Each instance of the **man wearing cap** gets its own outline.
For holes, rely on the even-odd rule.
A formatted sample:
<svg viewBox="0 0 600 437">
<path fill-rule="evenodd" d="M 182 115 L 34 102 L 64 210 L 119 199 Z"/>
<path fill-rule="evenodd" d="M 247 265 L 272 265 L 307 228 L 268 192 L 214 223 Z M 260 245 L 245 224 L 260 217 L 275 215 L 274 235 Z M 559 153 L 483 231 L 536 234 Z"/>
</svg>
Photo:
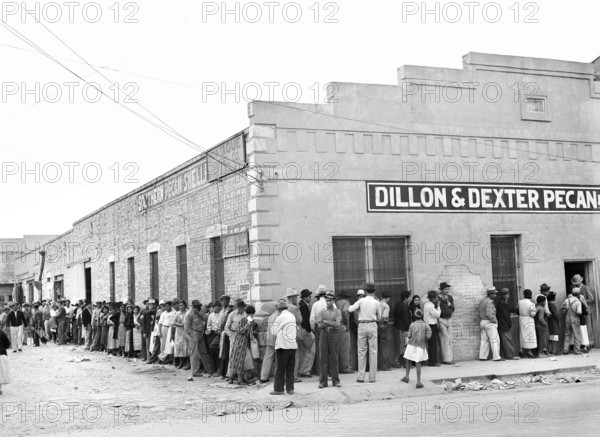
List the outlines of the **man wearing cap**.
<svg viewBox="0 0 600 437">
<path fill-rule="evenodd" d="M 189 343 L 190 347 L 190 360 L 192 377 L 196 376 L 200 376 L 199 370 L 201 362 L 208 376 L 213 376 L 214 369 L 212 361 L 209 355 L 204 337 L 205 326 L 205 322 L 200 312 L 201 306 L 200 300 L 192 300 L 192 310 L 186 313 L 184 319 L 184 332 Z"/>
<path fill-rule="evenodd" d="M 320 350 L 319 346 L 320 342 L 319 338 L 320 334 L 320 330 L 316 323 L 316 317 L 318 313 L 326 307 L 326 303 L 324 297 L 327 291 L 326 285 L 319 285 L 316 291 L 316 297 L 317 301 L 312 304 L 310 316 L 310 321 L 311 329 L 314 333 L 315 337 L 315 342 L 316 346 L 315 353 L 315 364 L 317 372 L 315 373 L 319 374 L 320 370 Z"/>
<path fill-rule="evenodd" d="M 320 329 L 320 379 L 319 388 L 325 388 L 328 384 L 328 376 L 331 376 L 332 382 L 334 387 L 340 387 L 338 368 L 338 334 L 341 323 L 341 312 L 334 304 L 336 294 L 332 291 L 328 291 L 325 296 L 326 308 L 320 311 L 317 315 L 317 324 Z"/>
<path fill-rule="evenodd" d="M 299 304 L 299 308 L 302 318 L 300 331 L 301 333 L 300 338 L 302 339 L 298 341 L 298 353 L 300 356 L 300 362 L 299 377 L 311 377 L 310 373 L 315 355 L 315 338 L 311 328 L 309 303 L 311 298 L 312 292 L 307 289 L 301 291 Z"/>
<path fill-rule="evenodd" d="M 483 361 L 487 361 L 491 347 L 493 357 L 493 361 L 504 361 L 504 358 L 501 358 L 500 353 L 500 339 L 498 333 L 498 323 L 496 315 L 496 309 L 494 303 L 497 293 L 496 287 L 491 287 L 486 290 L 487 296 L 480 302 L 479 306 L 481 335 L 479 359 Z"/>
<path fill-rule="evenodd" d="M 285 299 L 279 299 L 277 306 L 279 313 L 272 328 L 275 339 L 275 348 L 277 359 L 277 366 L 275 375 L 274 390 L 269 394 L 274 395 L 280 395 L 284 394 L 284 387 L 288 394 L 294 394 L 294 376 L 295 356 L 297 348 L 296 336 L 297 332 L 296 321 L 295 317 L 287 310 L 287 303 Z"/>
<path fill-rule="evenodd" d="M 580 291 L 579 287 L 574 287 L 572 290 L 572 294 L 567 296 L 567 298 L 562 305 L 562 311 L 565 316 L 565 337 L 563 349 L 563 354 L 568 354 L 571 341 L 574 343 L 574 354 L 579 355 L 583 353 L 580 350 L 581 340 L 580 317 L 582 313 L 582 303 L 580 300 Z"/>
<path fill-rule="evenodd" d="M 344 374 L 348 374 L 353 373 L 350 364 L 350 318 L 350 314 L 348 310 L 350 306 L 348 299 L 350 297 L 347 291 L 341 291 L 335 304 L 341 313 L 341 323 L 338 335 L 338 341 L 339 373 Z"/>
<path fill-rule="evenodd" d="M 358 353 L 358 375 L 357 382 L 364 382 L 366 364 L 367 348 L 369 352 L 369 379 L 371 383 L 376 382 L 377 360 L 378 349 L 377 340 L 377 324 L 381 319 L 381 307 L 379 303 L 375 298 L 375 285 L 372 283 L 367 283 L 363 289 L 368 293 L 365 298 L 357 300 L 354 304 L 349 307 L 349 312 L 360 311 L 358 323 L 357 345 Z"/>
<path fill-rule="evenodd" d="M 515 353 L 511 329 L 512 329 L 511 311 L 509 307 L 510 292 L 508 288 L 501 288 L 500 295 L 496 303 L 496 315 L 498 323 L 498 329 L 500 340 L 501 355 L 503 358 L 517 360 L 521 358 Z"/>
<path fill-rule="evenodd" d="M 544 283 L 540 287 L 540 293 L 533 298 L 533 302 L 537 302 L 537 297 L 539 296 L 543 296 L 547 299 L 546 300 L 544 304 L 544 311 L 547 317 L 551 315 L 548 304 L 547 298 L 551 289 L 551 287 Z"/>
<path fill-rule="evenodd" d="M 575 287 L 580 288 L 580 299 L 583 298 L 586 304 L 589 317 L 587 317 L 587 328 L 589 340 L 589 347 L 593 347 L 594 343 L 594 325 L 598 322 L 594 319 L 595 309 L 595 299 L 594 294 L 591 288 L 587 285 L 583 283 L 584 278 L 580 275 L 576 273 L 571 280 L 571 284 Z"/>
<path fill-rule="evenodd" d="M 450 294 L 451 288 L 450 284 L 443 282 L 440 285 L 439 303 L 440 305 L 440 315 L 438 322 L 441 351 L 441 359 L 443 364 L 455 364 L 453 361 L 453 339 L 451 333 L 450 319 L 455 309 L 453 298 Z"/>
<path fill-rule="evenodd" d="M 296 317 L 297 328 L 299 332 L 300 330 L 302 319 L 300 311 L 297 305 L 299 293 L 296 288 L 288 288 L 286 291 L 286 297 L 288 305 L 288 311 Z M 295 382 L 301 382 L 298 376 L 300 368 L 299 361 L 301 355 L 297 352 L 295 355 Z M 298 336 L 297 341 L 303 340 Z"/>
</svg>

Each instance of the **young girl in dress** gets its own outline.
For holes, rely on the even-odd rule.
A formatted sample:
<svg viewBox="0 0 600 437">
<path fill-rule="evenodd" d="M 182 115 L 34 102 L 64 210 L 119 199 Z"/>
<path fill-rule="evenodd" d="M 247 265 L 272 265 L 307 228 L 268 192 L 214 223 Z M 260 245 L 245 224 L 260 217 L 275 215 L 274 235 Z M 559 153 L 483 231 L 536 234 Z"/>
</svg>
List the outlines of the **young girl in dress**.
<svg viewBox="0 0 600 437">
<path fill-rule="evenodd" d="M 427 351 L 427 341 L 432 337 L 432 331 L 429 325 L 423 321 L 423 312 L 419 309 L 415 309 L 413 315 L 415 317 L 415 321 L 411 324 L 407 335 L 408 343 L 404 355 L 406 366 L 406 376 L 400 380 L 408 384 L 411 365 L 411 362 L 414 362 L 416 366 L 417 378 L 416 388 L 421 388 L 424 386 L 421 382 L 421 362 L 429 360 L 429 357 Z"/>
<path fill-rule="evenodd" d="M 0 395 L 2 395 L 2 385 L 11 383 L 11 376 L 10 367 L 7 354 L 7 349 L 11 348 L 11 343 L 8 337 L 3 330 L 0 329 Z"/>
</svg>

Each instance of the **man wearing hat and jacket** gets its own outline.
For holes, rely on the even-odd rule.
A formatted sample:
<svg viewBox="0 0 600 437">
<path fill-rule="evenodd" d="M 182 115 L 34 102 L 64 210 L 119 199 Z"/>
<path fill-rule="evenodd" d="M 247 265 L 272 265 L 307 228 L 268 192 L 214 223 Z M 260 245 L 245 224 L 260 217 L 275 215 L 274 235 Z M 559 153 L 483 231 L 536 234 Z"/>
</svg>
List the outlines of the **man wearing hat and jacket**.
<svg viewBox="0 0 600 437">
<path fill-rule="evenodd" d="M 584 299 L 587 305 L 587 311 L 589 315 L 586 321 L 589 340 L 589 348 L 593 347 L 594 343 L 594 325 L 597 321 L 592 317 L 595 313 L 595 299 L 594 294 L 591 288 L 587 285 L 583 283 L 584 278 L 580 275 L 576 273 L 571 280 L 571 284 L 575 287 L 579 288 L 580 292 L 580 296 Z"/>
<path fill-rule="evenodd" d="M 341 312 L 334 304 L 336 294 L 332 291 L 328 291 L 325 296 L 326 308 L 320 311 L 317 315 L 317 325 L 319 326 L 321 334 L 319 347 L 320 351 L 320 379 L 319 388 L 325 388 L 328 384 L 328 377 L 331 376 L 332 382 L 334 387 L 340 387 L 338 367 L 338 335 L 341 323 Z"/>
<path fill-rule="evenodd" d="M 311 328 L 309 303 L 311 299 L 312 291 L 305 289 L 301 291 L 299 304 L 299 308 L 302 318 L 301 326 L 300 330 L 301 334 L 298 343 L 298 352 L 300 356 L 300 367 L 298 376 L 303 377 L 311 377 L 310 373 L 315 355 L 315 343 L 314 334 Z"/>
<path fill-rule="evenodd" d="M 350 297 L 347 291 L 341 291 L 335 305 L 341 311 L 341 325 L 339 330 L 338 339 L 339 374 L 348 374 L 353 373 L 350 364 L 350 333 L 349 328 L 350 320 L 350 314 L 348 310 L 350 306 L 348 299 Z"/>
<path fill-rule="evenodd" d="M 275 348 L 277 359 L 277 366 L 275 374 L 274 389 L 270 394 L 273 395 L 280 395 L 284 394 L 284 387 L 290 395 L 294 393 L 294 376 L 295 356 L 297 348 L 296 335 L 297 335 L 296 318 L 287 309 L 288 305 L 285 299 L 280 299 L 277 304 L 277 310 L 279 314 L 274 323 L 270 328 L 275 339 Z"/>
<path fill-rule="evenodd" d="M 453 339 L 451 333 L 450 319 L 455 309 L 453 298 L 450 294 L 451 285 L 442 281 L 439 288 L 440 290 L 439 298 L 440 310 L 441 312 L 438 320 L 439 334 L 441 350 L 441 359 L 443 364 L 455 364 L 453 361 Z"/>
<path fill-rule="evenodd" d="M 501 356 L 507 359 L 517 360 L 521 358 L 515 353 L 511 329 L 512 329 L 511 311 L 509 306 L 510 292 L 508 288 L 502 288 L 499 294 L 500 294 L 499 298 L 496 303 L 496 315 L 498 323 L 498 330 L 500 338 Z"/>
<path fill-rule="evenodd" d="M 481 319 L 480 323 L 481 333 L 479 360 L 483 361 L 487 361 L 491 346 L 493 361 L 504 361 L 505 359 L 500 357 L 500 340 L 498 332 L 498 323 L 496 315 L 496 309 L 494 303 L 497 293 L 495 287 L 491 287 L 486 290 L 487 296 L 479 303 L 479 311 Z"/>
<path fill-rule="evenodd" d="M 360 311 L 358 323 L 357 343 L 358 355 L 358 375 L 357 382 L 364 382 L 366 368 L 367 350 L 369 351 L 369 379 L 371 383 L 376 382 L 377 362 L 378 348 L 377 339 L 378 323 L 381 319 L 381 308 L 380 304 L 375 298 L 375 285 L 372 283 L 367 283 L 364 288 L 368 295 L 365 298 L 357 300 L 354 304 L 349 307 L 349 312 Z"/>
</svg>

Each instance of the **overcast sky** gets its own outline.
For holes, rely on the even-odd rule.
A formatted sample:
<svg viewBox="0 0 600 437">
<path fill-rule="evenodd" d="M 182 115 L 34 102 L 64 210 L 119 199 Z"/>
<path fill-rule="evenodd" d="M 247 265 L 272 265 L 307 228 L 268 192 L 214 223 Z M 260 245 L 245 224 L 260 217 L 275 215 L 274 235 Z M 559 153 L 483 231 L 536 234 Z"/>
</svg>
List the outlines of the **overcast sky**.
<svg viewBox="0 0 600 437">
<path fill-rule="evenodd" d="M 438 2 L 439 14 L 421 15 L 421 3 L 386 0 L 352 1 L 245 2 L 224 2 L 233 13 L 222 16 L 222 2 L 202 2 L 193 0 L 74 2 L 27 2 L 32 13 L 24 12 L 20 2 L 3 2 L 1 20 L 65 66 L 61 67 L 0 25 L 0 155 L 2 163 L 0 237 L 19 237 L 25 234 L 60 234 L 70 229 L 73 222 L 199 153 L 132 114 L 131 109 L 155 121 L 134 99 L 188 139 L 207 149 L 247 126 L 247 101 L 261 92 L 263 99 L 281 100 L 284 84 L 290 101 L 299 89 L 303 103 L 325 99 L 325 83 L 332 81 L 396 84 L 396 68 L 408 64 L 462 69 L 462 56 L 471 51 L 590 62 L 600 55 L 598 27 L 599 2 L 593 0 L 518 2 L 513 1 L 481 2 L 471 8 L 463 2 Z M 122 103 L 118 105 L 105 95 L 96 100 L 96 90 L 68 71 L 67 67 L 87 81 L 97 83 L 104 93 Z M 108 81 L 78 58 L 78 54 L 102 73 Z M 118 93 L 115 82 L 132 97 Z M 233 94 L 224 94 L 223 82 Z M 433 11 L 437 2 L 426 2 Z"/>
</svg>

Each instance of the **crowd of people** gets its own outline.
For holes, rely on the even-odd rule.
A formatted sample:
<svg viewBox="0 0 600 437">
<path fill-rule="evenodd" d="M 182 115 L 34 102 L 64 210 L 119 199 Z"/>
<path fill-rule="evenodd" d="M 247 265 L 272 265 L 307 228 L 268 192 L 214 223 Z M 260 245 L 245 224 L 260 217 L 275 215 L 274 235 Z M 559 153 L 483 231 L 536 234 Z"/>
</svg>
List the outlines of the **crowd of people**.
<svg viewBox="0 0 600 437">
<path fill-rule="evenodd" d="M 80 301 L 73 304 L 68 300 L 46 301 L 30 304 L 8 303 L 0 319 L 0 388 L 11 380 L 6 351 L 21 352 L 23 345 L 30 344 L 37 347 L 48 342 L 81 345 L 92 351 L 168 365 L 190 372 L 188 379 L 196 377 L 218 377 L 232 384 L 268 383 L 273 375 L 274 385 L 271 395 L 294 394 L 294 384 L 317 374 L 319 388 L 327 388 L 330 380 L 334 387 L 341 386 L 339 374 L 355 373 L 350 363 L 351 330 L 355 335 L 358 360 L 357 383 L 376 382 L 377 371 L 386 371 L 393 367 L 405 367 L 406 375 L 400 380 L 408 383 L 411 367 L 416 367 L 417 388 L 421 388 L 421 365 L 437 366 L 454 363 L 453 349 L 456 341 L 451 319 L 456 309 L 450 284 L 442 282 L 437 290 L 430 290 L 422 297 L 405 290 L 391 312 L 389 304 L 390 295 L 384 292 L 377 299 L 375 284 L 369 283 L 357 291 L 355 304 L 350 304 L 348 292 L 337 293 L 320 284 L 316 291 L 287 289 L 285 298 L 273 304 L 263 304 L 261 314 L 240 299 L 232 304 L 230 296 L 222 296 L 218 301 L 204 306 L 197 300 L 192 300 L 190 308 L 184 300 L 145 300 L 141 308 L 133 303 Z M 490 351 L 494 361 L 542 357 L 558 353 L 559 321 L 564 320 L 566 334 L 563 353 L 568 353 L 571 344 L 576 355 L 589 350 L 590 343 L 586 321 L 589 306 L 594 302 L 593 294 L 577 274 L 572 281 L 573 287 L 560 307 L 563 318 L 556 303 L 556 295 L 545 283 L 540 286 L 540 294 L 534 298 L 531 290 L 525 290 L 517 308 L 510 308 L 510 290 L 503 288 L 499 294 L 493 286 L 479 305 L 481 335 L 479 360 L 489 360 Z M 388 337 L 390 319 L 397 333 L 396 357 L 389 357 Z M 511 314 L 519 314 L 520 346 L 513 345 Z"/>
</svg>

